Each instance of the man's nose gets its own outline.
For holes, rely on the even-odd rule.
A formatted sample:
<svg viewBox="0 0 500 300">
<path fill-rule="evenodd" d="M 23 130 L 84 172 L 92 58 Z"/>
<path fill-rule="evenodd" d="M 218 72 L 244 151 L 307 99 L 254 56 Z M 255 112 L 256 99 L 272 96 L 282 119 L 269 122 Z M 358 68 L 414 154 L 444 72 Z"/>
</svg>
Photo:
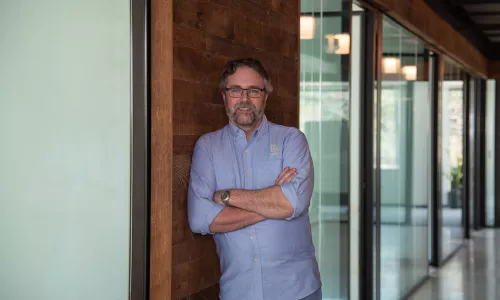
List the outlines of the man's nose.
<svg viewBox="0 0 500 300">
<path fill-rule="evenodd" d="M 248 101 L 249 97 L 248 96 L 248 90 L 243 90 L 241 97 L 241 100 L 244 101 Z"/>
</svg>

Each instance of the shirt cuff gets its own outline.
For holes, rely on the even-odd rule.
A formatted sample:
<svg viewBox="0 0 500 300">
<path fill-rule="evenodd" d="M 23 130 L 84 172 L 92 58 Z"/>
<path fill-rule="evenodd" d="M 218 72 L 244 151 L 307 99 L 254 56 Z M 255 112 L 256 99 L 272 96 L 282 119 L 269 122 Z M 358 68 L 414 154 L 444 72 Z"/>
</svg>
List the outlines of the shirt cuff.
<svg viewBox="0 0 500 300">
<path fill-rule="evenodd" d="M 214 204 L 208 213 L 206 219 L 205 223 L 206 225 L 204 232 L 201 233 L 203 234 L 214 234 L 214 233 L 210 231 L 210 226 L 216 217 L 225 207 L 225 206 L 214 202 Z"/>
<path fill-rule="evenodd" d="M 292 206 L 293 210 L 293 214 L 289 217 L 286 218 L 286 220 L 290 220 L 296 217 L 297 212 L 298 198 L 297 194 L 296 193 L 295 188 L 293 185 L 293 181 L 282 184 L 281 187 L 282 191 Z"/>
</svg>

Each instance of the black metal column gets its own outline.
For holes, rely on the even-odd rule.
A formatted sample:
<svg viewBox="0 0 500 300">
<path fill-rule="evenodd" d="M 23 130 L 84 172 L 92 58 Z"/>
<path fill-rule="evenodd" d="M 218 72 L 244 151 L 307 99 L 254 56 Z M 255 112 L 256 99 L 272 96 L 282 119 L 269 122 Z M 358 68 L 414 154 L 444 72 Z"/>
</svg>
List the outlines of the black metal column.
<svg viewBox="0 0 500 300">
<path fill-rule="evenodd" d="M 430 208 L 431 246 L 430 264 L 435 267 L 439 267 L 441 260 L 441 228 L 442 224 L 441 219 L 441 156 L 440 152 L 441 146 L 441 141 L 440 137 L 441 133 L 440 126 L 441 123 L 439 119 L 441 107 L 440 90 L 440 75 L 443 61 L 441 56 L 435 53 L 431 54 L 431 69 L 430 80 L 432 103 L 431 134 L 432 141 L 431 174 L 432 190 Z"/>
<path fill-rule="evenodd" d="M 499 201 L 500 197 L 500 176 L 498 176 L 500 168 L 500 122 L 497 120 L 500 116 L 500 80 L 496 80 L 495 87 L 495 117 L 494 115 L 495 123 L 494 134 L 495 138 L 494 145 L 494 151 L 495 167 L 494 171 L 495 177 L 494 181 L 495 185 L 495 227 L 500 227 L 500 205 Z"/>
<path fill-rule="evenodd" d="M 374 140 L 373 127 L 374 105 L 374 99 L 375 95 L 374 90 L 377 57 L 376 54 L 377 26 L 376 13 L 367 9 L 362 22 L 362 30 L 364 46 L 361 51 L 361 57 L 365 59 L 361 72 L 364 76 L 361 77 L 363 87 L 360 114 L 361 115 L 360 134 L 361 139 L 360 144 L 361 153 L 360 154 L 360 180 L 361 184 L 360 189 L 360 226 L 359 253 L 360 257 L 359 290 L 359 298 L 369 300 L 373 299 L 374 289 L 374 241 L 374 199 L 373 190 L 374 172 L 373 167 L 374 163 L 373 158 Z"/>
<path fill-rule="evenodd" d="M 470 238 L 470 204 L 473 200 L 470 196 L 470 190 L 474 188 L 472 183 L 474 179 L 473 177 L 471 181 L 471 174 L 470 170 L 473 165 L 473 161 L 470 159 L 471 143 L 472 136 L 470 134 L 471 120 L 470 122 L 471 114 L 471 102 L 469 90 L 469 86 L 470 74 L 464 74 L 461 79 L 464 81 L 463 88 L 463 105 L 464 109 L 463 114 L 463 122 L 464 126 L 463 135 L 463 159 L 462 172 L 463 176 L 462 180 L 464 188 L 464 192 L 462 194 L 462 216 L 463 234 L 466 239 Z"/>
<path fill-rule="evenodd" d="M 486 80 L 482 79 L 478 79 L 476 82 L 476 87 L 475 91 L 476 95 L 476 130 L 475 134 L 476 138 L 476 147 L 475 151 L 476 155 L 476 194 L 477 214 L 475 217 L 476 222 L 475 227 L 476 230 L 486 227 L 486 151 L 486 122 L 485 118 L 486 110 Z"/>
</svg>

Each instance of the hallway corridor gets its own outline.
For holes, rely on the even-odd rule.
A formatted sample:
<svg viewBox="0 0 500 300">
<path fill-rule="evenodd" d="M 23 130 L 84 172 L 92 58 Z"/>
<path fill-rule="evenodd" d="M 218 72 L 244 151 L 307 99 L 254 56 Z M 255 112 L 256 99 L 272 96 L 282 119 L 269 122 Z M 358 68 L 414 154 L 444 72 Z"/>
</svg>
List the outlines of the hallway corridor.
<svg viewBox="0 0 500 300">
<path fill-rule="evenodd" d="M 440 270 L 431 270 L 430 274 L 431 278 L 409 299 L 414 300 L 426 300 L 430 299 L 441 300 L 495 300 L 500 299 L 500 250 L 500 230 L 486 229 L 479 232 L 471 232 L 473 239 L 466 241 L 466 245 Z"/>
</svg>

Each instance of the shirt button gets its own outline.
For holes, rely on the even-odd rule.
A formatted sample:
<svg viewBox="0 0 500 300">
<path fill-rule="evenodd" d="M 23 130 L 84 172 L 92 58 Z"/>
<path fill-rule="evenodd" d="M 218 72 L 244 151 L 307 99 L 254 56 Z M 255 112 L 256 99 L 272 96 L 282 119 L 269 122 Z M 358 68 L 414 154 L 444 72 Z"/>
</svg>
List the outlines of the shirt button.
<svg viewBox="0 0 500 300">
<path fill-rule="evenodd" d="M 253 240 L 253 236 L 250 236 L 250 239 Z"/>
<path fill-rule="evenodd" d="M 248 149 L 245 149 L 245 153 L 249 152 L 248 151 Z"/>
<path fill-rule="evenodd" d="M 250 173 L 250 169 L 247 169 L 247 173 L 249 174 Z"/>
<path fill-rule="evenodd" d="M 254 261 L 257 262 L 258 260 L 258 258 L 254 258 Z"/>
</svg>

